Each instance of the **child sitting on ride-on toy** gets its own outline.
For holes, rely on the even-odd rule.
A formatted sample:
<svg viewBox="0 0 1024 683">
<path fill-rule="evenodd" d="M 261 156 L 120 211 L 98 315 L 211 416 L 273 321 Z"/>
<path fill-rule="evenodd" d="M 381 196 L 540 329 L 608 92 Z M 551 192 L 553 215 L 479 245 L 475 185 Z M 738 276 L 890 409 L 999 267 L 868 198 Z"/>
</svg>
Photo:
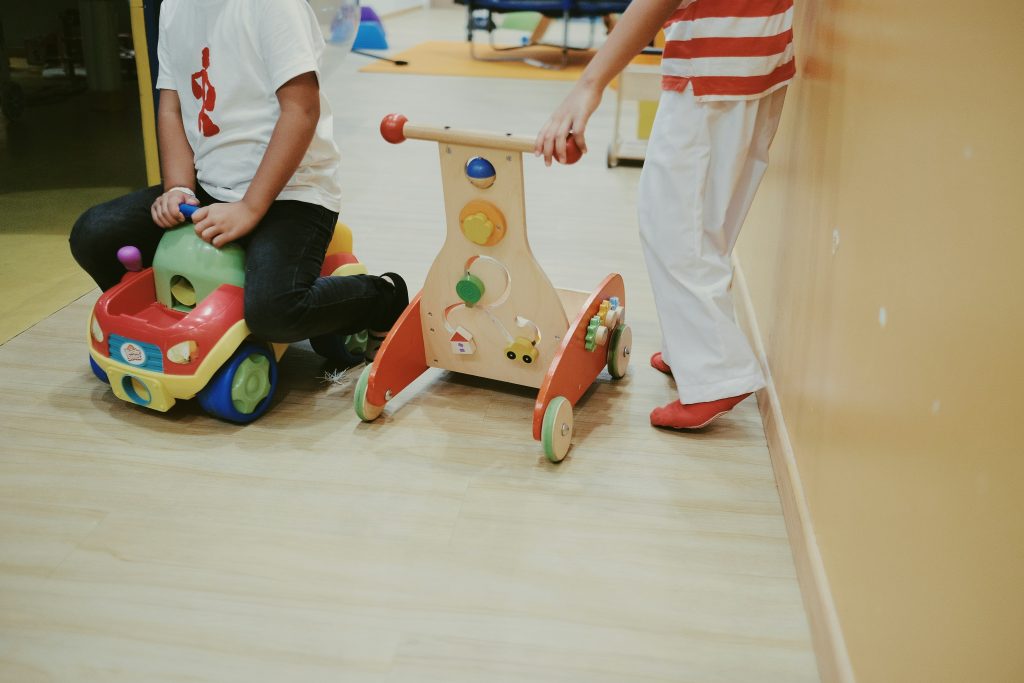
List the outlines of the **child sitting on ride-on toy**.
<svg viewBox="0 0 1024 683">
<path fill-rule="evenodd" d="M 192 216 L 197 236 L 219 249 L 237 241 L 245 250 L 244 319 L 252 335 L 263 341 L 285 343 L 311 338 L 320 350 L 336 349 L 344 335 L 367 329 L 384 333 L 407 305 L 406 285 L 398 275 L 336 277 L 320 275 L 341 205 L 336 177 L 338 162 L 331 112 L 318 84 L 318 61 L 324 43 L 311 10 L 305 0 L 283 0 L 259 4 L 238 0 L 210 4 L 193 0 L 166 0 L 161 7 L 158 87 L 160 94 L 158 125 L 163 183 L 91 208 L 76 222 L 70 239 L 73 256 L 104 291 L 118 284 L 124 272 L 115 255 L 123 245 L 137 246 L 144 266 L 151 264 L 165 231 L 186 221 L 179 204 L 202 205 Z"/>
</svg>

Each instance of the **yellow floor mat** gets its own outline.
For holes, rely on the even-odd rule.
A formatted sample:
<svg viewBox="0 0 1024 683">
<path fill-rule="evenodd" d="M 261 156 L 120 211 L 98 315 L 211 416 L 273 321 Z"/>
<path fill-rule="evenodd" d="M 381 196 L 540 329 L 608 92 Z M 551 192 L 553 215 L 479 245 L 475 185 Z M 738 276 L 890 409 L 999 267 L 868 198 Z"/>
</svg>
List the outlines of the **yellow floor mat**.
<svg viewBox="0 0 1024 683">
<path fill-rule="evenodd" d="M 128 192 L 131 188 L 106 187 L 18 192 L 0 195 L 0 203 L 3 207 L 3 219 L 0 223 L 0 290 L 6 294 L 0 298 L 0 345 L 96 287 L 94 283 L 72 258 L 67 241 L 71 226 L 83 210 L 93 205 Z"/>
</svg>

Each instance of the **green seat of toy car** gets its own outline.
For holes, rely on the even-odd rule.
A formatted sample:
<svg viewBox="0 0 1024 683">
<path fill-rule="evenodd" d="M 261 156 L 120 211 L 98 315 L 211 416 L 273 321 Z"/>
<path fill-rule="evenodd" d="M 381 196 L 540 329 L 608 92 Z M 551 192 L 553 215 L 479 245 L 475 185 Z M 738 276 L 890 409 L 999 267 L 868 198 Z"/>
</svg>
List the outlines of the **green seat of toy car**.
<svg viewBox="0 0 1024 683">
<path fill-rule="evenodd" d="M 159 244 L 154 257 L 153 264 L 157 300 L 165 306 L 179 310 L 190 310 L 223 283 L 244 287 L 245 257 L 243 248 L 233 243 L 217 248 L 205 242 L 197 236 L 191 222 L 182 226 L 166 231 Z"/>
</svg>

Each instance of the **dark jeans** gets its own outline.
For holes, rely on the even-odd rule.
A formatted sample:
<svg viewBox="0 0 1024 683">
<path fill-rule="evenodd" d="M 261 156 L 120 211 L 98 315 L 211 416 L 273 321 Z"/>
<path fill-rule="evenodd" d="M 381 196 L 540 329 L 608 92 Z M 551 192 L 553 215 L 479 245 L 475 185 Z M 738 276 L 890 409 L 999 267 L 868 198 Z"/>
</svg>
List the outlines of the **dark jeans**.
<svg viewBox="0 0 1024 683">
<path fill-rule="evenodd" d="M 267 341 L 291 342 L 331 333 L 348 334 L 366 329 L 383 331 L 390 328 L 405 307 L 391 282 L 378 276 L 320 277 L 320 270 L 339 214 L 317 205 L 298 201 L 282 200 L 274 203 L 254 230 L 237 242 L 246 249 L 246 274 L 244 298 L 245 318 L 253 334 Z M 73 256 L 104 291 L 119 282 L 125 270 L 115 256 L 120 246 L 133 245 L 141 250 L 144 266 L 150 266 L 163 230 L 152 221 L 150 207 L 163 190 L 160 186 L 153 186 L 91 208 L 78 219 L 69 238 Z M 218 201 L 199 188 L 196 195 L 204 206 Z"/>
</svg>

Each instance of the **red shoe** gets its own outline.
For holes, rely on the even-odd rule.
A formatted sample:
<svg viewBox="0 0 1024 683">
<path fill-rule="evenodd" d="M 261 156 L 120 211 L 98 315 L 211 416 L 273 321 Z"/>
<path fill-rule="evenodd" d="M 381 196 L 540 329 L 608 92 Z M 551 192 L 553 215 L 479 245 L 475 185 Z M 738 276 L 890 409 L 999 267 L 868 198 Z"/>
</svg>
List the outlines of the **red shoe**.
<svg viewBox="0 0 1024 683">
<path fill-rule="evenodd" d="M 655 352 L 650 359 L 650 365 L 655 369 L 665 374 L 671 375 L 671 368 L 663 359 L 662 352 Z"/>
<path fill-rule="evenodd" d="M 720 399 L 713 401 L 683 405 L 678 400 L 653 410 L 650 415 L 651 426 L 684 430 L 699 429 L 705 427 L 722 415 L 728 412 L 751 394 L 746 393 L 739 396 Z"/>
</svg>

